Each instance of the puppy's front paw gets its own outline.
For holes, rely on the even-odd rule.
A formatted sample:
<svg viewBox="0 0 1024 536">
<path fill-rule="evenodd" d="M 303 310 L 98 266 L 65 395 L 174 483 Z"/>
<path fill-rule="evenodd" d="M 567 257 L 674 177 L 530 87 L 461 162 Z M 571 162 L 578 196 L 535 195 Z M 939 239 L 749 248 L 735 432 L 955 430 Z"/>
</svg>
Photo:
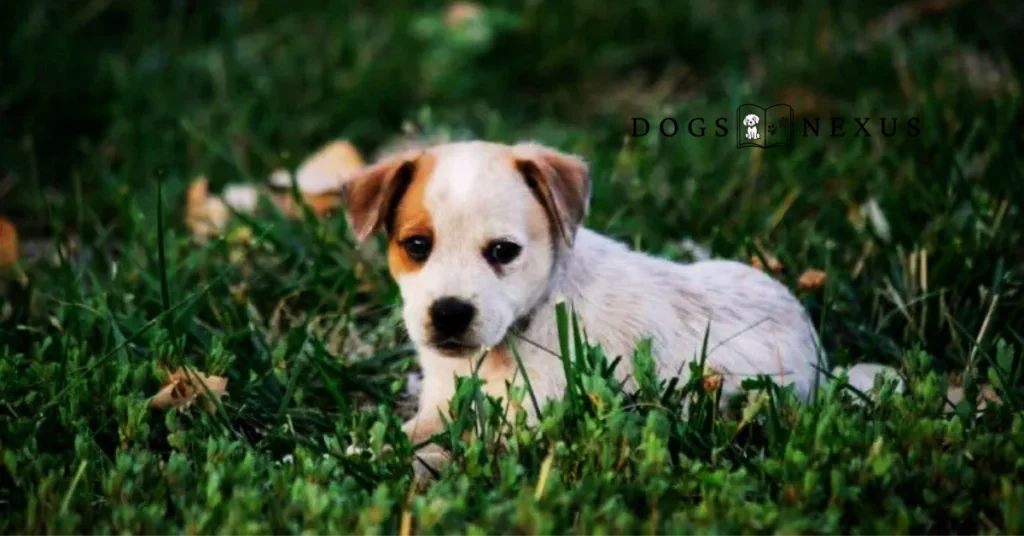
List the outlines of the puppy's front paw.
<svg viewBox="0 0 1024 536">
<path fill-rule="evenodd" d="M 440 474 L 445 467 L 451 462 L 451 455 L 443 449 L 435 445 L 427 445 L 414 453 L 413 458 L 413 467 L 416 477 L 420 480 L 426 482 L 435 480 L 435 473 Z"/>
<path fill-rule="evenodd" d="M 413 470 L 417 479 L 423 483 L 435 481 L 435 474 L 439 474 L 451 461 L 450 455 L 443 449 L 435 445 L 427 445 L 414 453 L 412 459 Z M 371 449 L 356 445 L 350 445 L 345 450 L 345 457 L 359 457 L 368 456 L 368 461 L 373 461 L 378 457 Z M 385 445 L 382 450 L 387 453 L 393 450 L 390 445 Z"/>
</svg>

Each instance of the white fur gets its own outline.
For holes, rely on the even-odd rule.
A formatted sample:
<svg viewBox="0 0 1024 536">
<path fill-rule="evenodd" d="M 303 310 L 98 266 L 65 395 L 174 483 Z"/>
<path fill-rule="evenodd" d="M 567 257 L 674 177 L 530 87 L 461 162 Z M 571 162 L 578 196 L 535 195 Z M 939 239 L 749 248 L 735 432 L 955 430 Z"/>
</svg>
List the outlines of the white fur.
<svg viewBox="0 0 1024 536">
<path fill-rule="evenodd" d="M 807 396 L 813 387 L 818 356 L 815 331 L 800 304 L 783 285 L 763 273 L 736 261 L 714 260 L 682 265 L 629 250 L 626 246 L 587 229 L 580 229 L 572 256 L 551 282 L 552 296 L 538 309 L 530 327 L 516 345 L 536 395 L 541 401 L 561 397 L 565 385 L 561 362 L 535 345 L 558 352 L 559 344 L 554 312 L 556 301 L 563 298 L 575 311 L 590 341 L 601 345 L 609 357 L 624 356 L 617 369 L 620 379 L 627 380 L 632 373 L 632 354 L 638 340 L 649 336 L 660 377 L 680 376 L 684 381 L 689 375 L 688 361 L 699 359 L 707 330 L 708 337 L 706 365 L 722 374 L 724 392 L 734 392 L 743 379 L 766 373 L 782 384 L 794 383 L 799 394 Z M 440 356 L 427 347 L 420 347 L 419 353 L 424 372 L 424 395 L 420 405 L 421 411 L 434 411 L 453 394 L 452 374 L 471 375 L 471 360 Z M 487 384 L 500 394 L 505 380 L 512 381 L 516 369 L 510 369 L 506 377 L 486 377 Z"/>
<path fill-rule="evenodd" d="M 650 337 L 659 376 L 688 378 L 690 362 L 699 359 L 707 331 L 707 365 L 722 375 L 724 395 L 736 392 L 744 378 L 766 373 L 782 384 L 793 384 L 800 395 L 808 396 L 818 380 L 818 362 L 824 367 L 815 330 L 801 304 L 783 284 L 746 264 L 714 259 L 684 265 L 647 255 L 588 229 L 578 227 L 572 248 L 559 241 L 553 245 L 549 226 L 539 203 L 512 162 L 520 150 L 530 147 L 473 142 L 442 145 L 429 149 L 436 163 L 426 188 L 424 202 L 434 228 L 434 250 L 420 270 L 399 276 L 405 324 L 416 347 L 423 374 L 418 413 L 404 428 L 415 442 L 443 430 L 438 412 L 445 412 L 454 391 L 454 376 L 470 376 L 477 360 L 488 348 L 501 347 L 508 337 L 516 337 L 515 344 L 539 402 L 562 397 L 565 381 L 562 364 L 554 354 L 559 348 L 554 305 L 563 300 L 574 309 L 590 341 L 601 345 L 609 357 L 623 356 L 616 372 L 630 386 L 636 342 Z M 466 338 L 478 347 L 460 356 L 443 355 L 428 344 L 429 318 L 427 311 L 434 299 L 451 295 L 472 303 L 479 310 Z M 523 377 L 506 350 L 489 353 L 478 372 L 489 395 L 506 396 L 506 382 L 521 386 Z M 523 246 L 522 254 L 498 275 L 480 254 L 485 245 L 495 238 L 506 238 Z M 511 324 L 533 310 L 535 315 L 521 338 L 508 334 Z M 524 405 L 530 419 L 535 420 L 531 404 Z"/>
</svg>

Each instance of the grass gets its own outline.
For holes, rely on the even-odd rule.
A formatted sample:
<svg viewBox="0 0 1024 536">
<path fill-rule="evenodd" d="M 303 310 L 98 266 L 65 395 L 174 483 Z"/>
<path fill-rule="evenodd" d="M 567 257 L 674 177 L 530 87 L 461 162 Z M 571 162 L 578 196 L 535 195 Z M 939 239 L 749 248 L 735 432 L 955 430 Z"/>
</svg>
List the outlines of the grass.
<svg viewBox="0 0 1024 536">
<path fill-rule="evenodd" d="M 882 1 L 836 11 L 824 2 L 769 4 L 744 0 L 731 3 L 496 2 L 461 30 L 444 26 L 444 4 L 292 1 L 5 2 L 0 10 L 0 212 L 18 226 L 26 256 L 0 278 L 0 531 L 6 533 L 741 533 L 1024 533 L 1024 302 L 1022 49 L 1012 44 L 1024 25 L 1024 11 L 1012 2 L 907 4 L 895 13 Z M 764 380 L 750 380 L 751 400 L 737 420 L 722 419 L 702 384 L 660 385 L 648 377 L 637 393 L 623 393 L 611 380 L 609 360 L 595 347 L 567 366 L 572 378 L 565 401 L 546 407 L 539 427 L 508 422 L 470 379 L 461 384 L 449 430 L 439 441 L 453 450 L 455 462 L 431 487 L 412 482 L 410 447 L 398 428 L 409 406 L 402 393 L 415 360 L 401 329 L 397 289 L 376 260 L 362 271 L 344 219 L 291 221 L 274 214 L 255 221 L 250 242 L 233 233 L 203 245 L 193 244 L 181 220 L 184 191 L 191 178 L 207 173 L 213 185 L 262 180 L 277 166 L 291 167 L 331 138 L 348 138 L 370 155 L 404 129 L 438 138 L 537 139 L 591 160 L 595 195 L 587 225 L 657 254 L 683 259 L 678 243 L 689 236 L 729 259 L 775 254 L 784 266 L 778 276 L 792 288 L 805 268 L 828 271 L 825 289 L 798 293 L 818 324 L 832 365 L 874 361 L 897 366 L 909 379 L 906 395 L 885 390 L 868 404 L 834 382 L 806 405 Z M 844 137 L 799 137 L 793 149 L 737 149 L 733 137 L 715 138 L 713 122 L 745 103 L 786 102 L 811 117 L 920 118 L 920 135 L 858 137 L 850 120 Z M 158 412 L 147 403 L 169 371 L 186 364 L 228 378 L 228 394 L 213 411 Z M 677 117 L 682 133 L 692 117 L 707 117 L 708 136 L 630 137 L 631 117 Z M 945 412 L 944 393 L 952 380 L 972 390 L 989 383 L 1002 400 L 978 413 L 969 400 Z M 561 349 L 584 346 L 566 315 Z M 375 446 L 372 459 L 342 455 L 354 441 Z M 685 416 L 679 400 L 695 398 Z"/>
</svg>

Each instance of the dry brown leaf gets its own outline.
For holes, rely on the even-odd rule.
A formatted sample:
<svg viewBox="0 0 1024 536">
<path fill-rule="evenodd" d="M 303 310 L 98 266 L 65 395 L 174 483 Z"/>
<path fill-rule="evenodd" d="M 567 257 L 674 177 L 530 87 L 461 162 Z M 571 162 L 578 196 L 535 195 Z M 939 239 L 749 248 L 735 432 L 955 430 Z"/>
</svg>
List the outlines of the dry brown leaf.
<svg viewBox="0 0 1024 536">
<path fill-rule="evenodd" d="M 320 195 L 304 195 L 304 201 L 318 217 L 325 217 L 330 215 L 334 210 L 340 206 L 341 198 L 335 194 L 324 194 Z M 283 213 L 289 217 L 300 218 L 302 213 L 300 208 L 294 201 L 293 197 L 289 194 L 278 194 L 273 197 L 274 202 Z"/>
<path fill-rule="evenodd" d="M 713 374 L 704 376 L 702 383 L 703 388 L 705 392 L 710 393 L 716 392 L 721 388 L 722 382 L 722 376 L 718 374 Z"/>
<path fill-rule="evenodd" d="M 768 267 L 771 272 L 779 273 L 783 269 L 783 265 L 775 256 L 770 253 L 764 253 L 765 260 L 768 262 Z M 753 255 L 750 260 L 752 266 L 759 270 L 764 271 L 765 267 L 758 255 Z"/>
<path fill-rule="evenodd" d="M 305 160 L 296 171 L 296 181 L 299 191 L 306 196 L 316 196 L 337 191 L 351 173 L 363 167 L 365 163 L 357 149 L 349 141 L 338 140 L 328 144 Z M 270 182 L 271 186 L 277 188 L 291 188 L 291 176 L 286 170 L 277 170 L 271 175 Z"/>
<path fill-rule="evenodd" d="M 287 217 L 298 218 L 303 214 L 289 192 L 275 192 L 249 184 L 228 185 L 220 196 L 210 195 L 207 178 L 201 176 L 192 182 L 186 195 L 186 223 L 196 240 L 202 241 L 225 232 L 232 212 L 253 213 L 257 211 L 260 195 L 266 195 Z M 296 172 L 296 179 L 304 200 L 318 216 L 325 217 L 338 207 L 341 200 L 336 193 L 348 175 L 366 165 L 357 149 L 348 141 L 338 140 L 328 144 L 305 160 Z M 269 185 L 275 189 L 287 189 L 291 187 L 291 176 L 287 171 L 277 170 L 270 176 Z"/>
<path fill-rule="evenodd" d="M 807 269 L 800 277 L 798 281 L 798 287 L 802 290 L 818 290 L 824 287 L 827 280 L 827 274 L 821 270 L 811 269 Z"/>
<path fill-rule="evenodd" d="M 296 172 L 296 184 L 305 202 L 318 217 L 326 217 L 341 204 L 337 192 L 349 175 L 365 166 L 365 162 L 356 148 L 349 142 L 341 140 L 330 143 L 305 160 Z M 288 191 L 273 196 L 274 203 L 289 217 L 301 217 L 302 212 Z M 284 170 L 277 170 L 271 174 L 270 186 L 277 189 L 289 189 L 291 185 L 292 175 Z"/>
<path fill-rule="evenodd" d="M 205 207 L 206 202 L 209 196 L 208 181 L 205 176 L 200 176 L 192 181 L 186 193 L 186 215 L 188 216 L 202 211 Z"/>
<path fill-rule="evenodd" d="M 13 223 L 4 218 L 0 217 L 0 269 L 5 269 L 14 265 L 19 258 L 19 244 L 17 230 Z"/>
<path fill-rule="evenodd" d="M 979 391 L 979 396 L 982 405 L 986 402 L 993 402 L 1000 403 L 1001 399 L 992 387 L 988 385 L 983 385 Z"/>
<path fill-rule="evenodd" d="M 196 400 L 200 398 L 204 400 L 204 409 L 212 412 L 215 407 L 210 400 L 206 398 L 207 390 L 218 399 L 226 394 L 227 379 L 220 376 L 209 376 L 192 368 L 179 368 L 170 374 L 163 384 L 159 392 L 150 399 L 150 406 L 156 409 L 165 410 L 172 407 L 180 410 L 189 406 Z"/>
<path fill-rule="evenodd" d="M 483 11 L 479 5 L 471 2 L 453 2 L 449 7 L 445 15 L 445 23 L 450 29 L 461 25 L 480 14 Z"/>
<path fill-rule="evenodd" d="M 193 181 L 189 186 L 186 197 L 185 222 L 195 238 L 200 241 L 219 234 L 226 228 L 230 215 L 228 208 L 222 199 L 209 195 L 208 180 L 201 176 Z"/>
<path fill-rule="evenodd" d="M 329 214 L 339 206 L 341 202 L 341 198 L 336 195 L 332 195 L 328 194 L 307 198 L 307 202 L 313 209 L 316 213 L 322 216 Z"/>
<path fill-rule="evenodd" d="M 1000 404 L 1001 400 L 992 387 L 988 385 L 981 385 L 978 391 L 976 402 L 978 411 L 986 408 L 989 403 L 993 403 Z M 954 407 L 965 399 L 966 395 L 964 388 L 959 386 L 948 388 L 947 397 L 951 406 Z"/>
</svg>

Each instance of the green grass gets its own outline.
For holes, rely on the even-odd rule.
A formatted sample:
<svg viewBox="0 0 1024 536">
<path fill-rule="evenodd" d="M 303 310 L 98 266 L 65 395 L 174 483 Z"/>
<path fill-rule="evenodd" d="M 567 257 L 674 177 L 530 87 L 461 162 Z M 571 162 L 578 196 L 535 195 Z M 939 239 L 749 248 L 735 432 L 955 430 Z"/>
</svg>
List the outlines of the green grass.
<svg viewBox="0 0 1024 536">
<path fill-rule="evenodd" d="M 1024 205 L 1024 116 L 1020 88 L 1024 11 L 1013 2 L 949 3 L 886 33 L 872 32 L 889 8 L 883 1 L 835 12 L 826 2 L 792 3 L 498 2 L 470 27 L 454 32 L 440 22 L 444 4 L 345 2 L 327 8 L 305 0 L 13 2 L 0 6 L 0 211 L 17 224 L 26 249 L 61 243 L 0 277 L 0 533 L 398 533 L 408 518 L 415 533 L 887 533 L 1024 533 Z M 806 405 L 769 383 L 751 379 L 752 401 L 737 420 L 722 419 L 701 386 L 643 384 L 636 394 L 617 389 L 599 348 L 568 368 L 573 381 L 565 401 L 548 406 L 538 428 L 507 422 L 470 380 L 461 385 L 445 443 L 456 460 L 429 488 L 412 486 L 410 447 L 398 428 L 409 404 L 402 394 L 415 360 L 400 325 L 398 292 L 377 260 L 357 277 L 357 253 L 342 217 L 318 224 L 271 215 L 254 221 L 253 241 L 193 244 L 182 221 L 183 192 L 193 176 L 208 174 L 215 190 L 232 181 L 262 182 L 276 166 L 292 167 L 331 138 L 349 138 L 368 155 L 402 131 L 403 125 L 426 137 L 542 141 L 591 160 L 595 192 L 587 225 L 658 255 L 683 258 L 677 242 L 691 236 L 725 258 L 778 255 L 788 286 L 807 268 L 826 269 L 830 276 L 822 292 L 798 292 L 819 326 L 832 364 L 879 362 L 896 366 L 910 379 L 907 395 L 885 391 L 869 404 L 833 383 Z M 736 149 L 733 137 L 714 138 L 713 121 L 744 103 L 791 102 L 798 112 L 855 117 L 920 117 L 920 136 L 857 137 L 851 120 L 845 138 L 799 138 L 794 149 Z M 213 412 L 156 412 L 147 405 L 167 371 L 184 364 L 229 378 L 228 394 Z M 629 138 L 630 117 L 709 117 L 707 137 Z M 968 387 L 991 383 L 1003 402 L 977 414 L 969 402 L 945 413 L 942 400 L 950 377 Z M 354 441 L 374 444 L 374 459 L 343 456 Z M 863 206 L 876 202 L 888 226 L 873 225 Z M 563 346 L 582 345 L 566 317 Z M 697 397 L 684 417 L 680 398 Z"/>
</svg>

